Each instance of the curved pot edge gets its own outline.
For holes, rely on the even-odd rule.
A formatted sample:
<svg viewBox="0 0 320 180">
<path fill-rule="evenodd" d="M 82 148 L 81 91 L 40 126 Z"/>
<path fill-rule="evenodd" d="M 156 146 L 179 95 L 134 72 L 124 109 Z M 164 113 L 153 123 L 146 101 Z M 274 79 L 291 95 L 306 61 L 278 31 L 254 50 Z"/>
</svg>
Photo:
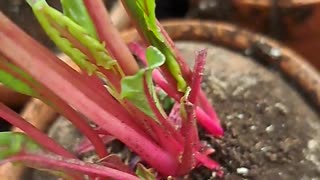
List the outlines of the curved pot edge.
<svg viewBox="0 0 320 180">
<path fill-rule="evenodd" d="M 310 6 L 315 4 L 319 4 L 320 2 L 319 0 L 292 0 L 290 1 L 280 1 L 279 6 L 283 8 L 292 8 L 306 6 Z M 233 0 L 233 4 L 234 3 L 238 5 L 244 5 L 261 8 L 270 8 L 271 6 L 271 1 L 269 0 Z"/>
</svg>

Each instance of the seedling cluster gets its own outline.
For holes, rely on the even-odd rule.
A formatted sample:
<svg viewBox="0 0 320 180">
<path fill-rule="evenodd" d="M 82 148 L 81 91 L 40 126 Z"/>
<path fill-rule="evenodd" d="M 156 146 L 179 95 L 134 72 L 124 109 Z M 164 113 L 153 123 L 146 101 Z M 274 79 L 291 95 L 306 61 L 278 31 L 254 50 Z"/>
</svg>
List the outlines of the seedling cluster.
<svg viewBox="0 0 320 180">
<path fill-rule="evenodd" d="M 221 137 L 223 133 L 218 117 L 201 89 L 201 84 L 207 50 L 202 50 L 196 53 L 194 69 L 190 69 L 166 32 L 155 17 L 155 0 L 121 0 L 141 37 L 141 41 L 127 45 L 111 22 L 109 15 L 101 0 L 61 0 L 63 12 L 58 11 L 47 4 L 45 0 L 27 0 L 43 29 L 62 52 L 69 56 L 78 67 L 76 70 L 60 60 L 54 54 L 31 38 L 0 12 L 0 82 L 16 91 L 39 99 L 53 107 L 70 121 L 86 137 L 74 152 L 70 152 L 30 124 L 3 104 L 0 104 L 0 116 L 26 133 L 0 132 L 0 163 L 17 162 L 54 173 L 60 176 L 83 179 L 85 175 L 92 179 L 107 178 L 126 180 L 163 178 L 168 176 L 177 177 L 187 174 L 198 165 L 206 166 L 221 175 L 220 165 L 207 156 L 215 151 L 201 143 L 198 136 L 197 122 L 209 133 L 216 137 Z M 119 157 L 107 151 L 106 144 L 117 138 L 141 158 L 141 162 L 132 169 L 122 162 Z M 76 157 L 92 149 L 101 159 L 95 163 L 87 163 Z M 170 98 L 174 104 L 170 113 L 166 113 L 162 97 Z M 142 61 L 143 67 L 138 66 L 137 60 Z M 96 124 L 94 129 L 89 123 Z"/>
</svg>

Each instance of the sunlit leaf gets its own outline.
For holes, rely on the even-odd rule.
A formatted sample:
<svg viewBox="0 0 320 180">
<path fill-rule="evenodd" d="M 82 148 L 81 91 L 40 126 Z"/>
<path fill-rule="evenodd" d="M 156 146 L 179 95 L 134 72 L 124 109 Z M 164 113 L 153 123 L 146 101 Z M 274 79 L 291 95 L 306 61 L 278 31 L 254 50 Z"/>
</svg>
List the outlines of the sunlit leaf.
<svg viewBox="0 0 320 180">
<path fill-rule="evenodd" d="M 92 21 L 84 5 L 83 0 L 61 0 L 61 6 L 62 4 L 64 14 L 67 16 L 82 27 L 86 29 L 87 31 L 92 37 L 97 38 L 96 31 Z"/>
<path fill-rule="evenodd" d="M 166 58 L 165 64 L 166 64 L 172 75 L 177 81 L 178 90 L 184 92 L 187 85 L 182 75 L 180 67 L 175 58 L 174 54 L 171 49 L 166 43 L 160 29 L 157 24 L 157 20 L 155 14 L 155 0 L 138 0 L 134 1 L 130 0 L 126 0 L 122 2 L 124 2 L 132 14 L 142 32 L 151 45 L 156 47 L 163 53 Z"/>
<path fill-rule="evenodd" d="M 152 169 L 148 169 L 141 164 L 138 164 L 137 167 L 136 172 L 137 176 L 141 179 L 139 180 L 156 180 L 156 176 Z"/>
<path fill-rule="evenodd" d="M 36 0 L 29 3 L 32 7 L 33 11 L 41 25 L 53 42 L 66 54 L 83 70 L 85 70 L 88 74 L 92 74 L 96 72 L 98 67 L 102 67 L 106 69 L 116 68 L 119 71 L 117 62 L 110 57 L 105 48 L 103 43 L 101 43 L 93 37 L 91 35 L 86 29 L 82 27 L 71 19 L 64 15 L 60 12 L 55 9 L 50 7 L 44 0 Z M 90 59 L 91 56 L 94 59 Z"/>
<path fill-rule="evenodd" d="M 160 110 L 161 107 L 159 103 L 158 99 L 155 94 L 155 91 L 154 86 L 152 80 L 152 71 L 157 68 L 161 66 L 165 62 L 165 58 L 163 54 L 157 49 L 154 47 L 149 47 L 146 52 L 146 56 L 148 64 L 149 65 L 145 68 L 141 69 L 138 73 L 132 76 L 128 76 L 124 78 L 123 79 L 121 83 L 122 88 L 121 97 L 130 101 L 137 107 L 146 114 L 151 117 L 155 119 L 155 116 L 149 104 L 145 95 L 145 91 L 149 91 L 149 92 L 153 97 L 154 102 Z M 147 83 L 148 89 L 144 89 L 144 81 L 148 82 Z"/>
<path fill-rule="evenodd" d="M 16 154 L 20 152 L 34 152 L 40 149 L 40 146 L 36 143 L 30 138 L 23 133 L 15 132 L 0 132 L 0 160 L 7 158 Z"/>
<path fill-rule="evenodd" d="M 22 70 L 15 66 L 7 62 L 5 62 L 0 56 L 0 82 L 7 87 L 17 92 L 30 96 L 35 97 L 39 97 L 39 93 L 34 90 L 25 82 L 20 79 L 19 78 L 19 77 L 24 79 L 25 80 L 30 82 L 35 83 L 31 76 L 30 76 Z"/>
</svg>

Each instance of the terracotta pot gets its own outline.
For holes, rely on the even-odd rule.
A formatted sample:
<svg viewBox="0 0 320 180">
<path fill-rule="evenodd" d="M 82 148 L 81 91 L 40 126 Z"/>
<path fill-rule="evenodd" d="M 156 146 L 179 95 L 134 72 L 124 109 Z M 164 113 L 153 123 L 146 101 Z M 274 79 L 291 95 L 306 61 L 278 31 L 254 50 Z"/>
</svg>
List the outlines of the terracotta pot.
<svg viewBox="0 0 320 180">
<path fill-rule="evenodd" d="M 216 6 L 210 7 L 210 0 L 195 0 L 199 7 L 193 6 L 194 11 L 192 17 L 197 18 L 204 18 L 208 19 L 228 21 L 251 30 L 265 34 L 282 41 L 288 46 L 294 49 L 294 50 L 302 55 L 319 69 L 320 69 L 320 62 L 318 59 L 318 50 L 320 47 L 320 28 L 319 30 L 320 22 L 320 0 L 237 0 L 221 1 L 216 8 Z M 200 6 L 201 2 L 207 2 L 206 9 L 201 10 Z"/>
<path fill-rule="evenodd" d="M 191 21 L 173 21 L 164 23 L 165 28 L 173 39 L 177 41 L 185 40 L 207 42 L 213 44 L 217 44 L 226 48 L 248 53 L 252 56 L 257 56 L 265 63 L 270 64 L 294 83 L 301 91 L 305 93 L 306 97 L 313 105 L 316 110 L 319 110 L 320 106 L 320 76 L 304 59 L 289 49 L 263 36 L 258 35 L 239 29 L 234 26 L 222 23 Z M 131 31 L 123 33 L 123 37 L 126 42 L 131 42 L 138 39 L 136 31 Z M 11 166 L 0 179 L 3 180 L 16 180 L 8 173 L 11 172 L 17 174 L 15 168 Z"/>
<path fill-rule="evenodd" d="M 277 0 L 277 2 L 279 6 L 287 8 L 288 7 L 297 7 L 311 5 L 319 3 L 319 0 Z M 234 3 L 239 4 L 244 4 L 252 6 L 266 7 L 270 7 L 272 0 L 233 0 Z"/>
</svg>

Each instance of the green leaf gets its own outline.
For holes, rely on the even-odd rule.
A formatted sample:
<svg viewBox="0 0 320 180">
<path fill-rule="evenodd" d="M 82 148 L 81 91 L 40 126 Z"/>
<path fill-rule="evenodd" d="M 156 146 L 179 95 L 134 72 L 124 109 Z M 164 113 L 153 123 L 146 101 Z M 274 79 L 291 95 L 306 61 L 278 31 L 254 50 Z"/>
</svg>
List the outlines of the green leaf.
<svg viewBox="0 0 320 180">
<path fill-rule="evenodd" d="M 38 98 L 39 97 L 39 93 L 32 89 L 28 84 L 24 82 L 20 79 L 18 78 L 20 77 L 30 82 L 35 83 L 31 76 L 30 76 L 25 72 L 17 67 L 7 62 L 0 62 L 1 65 L 0 68 L 0 82 L 3 84 L 7 87 L 17 92 L 30 96 Z M 4 66 L 5 66 L 6 69 L 1 69 L 1 66 Z M 13 74 L 14 72 L 14 76 Z"/>
<path fill-rule="evenodd" d="M 175 101 L 170 97 L 163 91 L 162 90 L 157 93 L 157 94 L 159 98 L 160 104 L 161 102 L 163 109 L 166 111 L 164 112 L 170 113 L 171 110 L 174 105 Z"/>
<path fill-rule="evenodd" d="M 119 71 L 117 62 L 110 57 L 105 48 L 103 44 L 90 35 L 90 33 L 85 29 L 69 18 L 53 8 L 52 8 L 43 0 L 36 0 L 34 3 L 28 3 L 32 6 L 33 11 L 41 25 L 53 42 L 79 66 L 82 70 L 86 71 L 90 75 L 97 72 L 98 66 L 106 69 L 110 69 L 114 68 Z M 94 63 L 90 62 L 89 56 L 94 58 Z"/>
<path fill-rule="evenodd" d="M 136 171 L 136 175 L 142 180 L 156 180 L 156 176 L 154 172 L 153 173 L 153 169 L 148 169 L 141 164 L 138 164 L 137 167 Z"/>
<path fill-rule="evenodd" d="M 145 89 L 143 84 L 145 79 L 148 87 L 147 91 L 153 96 L 154 102 L 157 106 L 161 113 L 163 111 L 156 95 L 152 79 L 152 71 L 157 68 L 164 64 L 165 58 L 163 54 L 156 48 L 151 46 L 152 47 L 147 48 L 146 52 L 146 56 L 148 64 L 148 67 L 144 68 L 139 71 L 134 75 L 123 78 L 121 84 L 122 89 L 121 94 L 121 98 L 129 100 L 131 102 L 143 112 L 154 119 L 156 118 L 149 104 L 145 95 Z"/>
<path fill-rule="evenodd" d="M 97 39 L 97 36 L 95 28 L 93 23 L 89 15 L 85 6 L 84 5 L 83 0 L 61 0 L 61 2 L 63 9 L 64 14 L 67 16 L 79 25 L 87 30 L 88 33 L 93 37 Z"/>
<path fill-rule="evenodd" d="M 35 152 L 39 150 L 40 150 L 40 146 L 36 143 L 30 138 L 23 133 L 17 132 L 0 132 L 0 160 L 7 158 L 23 151 L 24 152 L 29 152 L 27 153 Z"/>
<path fill-rule="evenodd" d="M 26 154 L 39 154 L 43 153 L 43 151 L 40 146 L 29 137 L 25 134 L 20 132 L 0 132 L 0 161 L 10 157 L 18 154 L 22 152 Z M 38 169 L 38 170 L 45 171 L 57 176 L 62 177 L 67 177 L 64 173 L 57 171 L 56 171 L 49 169 L 40 168 L 36 166 L 32 163 L 24 163 L 26 166 Z"/>
<path fill-rule="evenodd" d="M 180 67 L 175 58 L 174 52 L 171 49 L 166 43 L 162 34 L 157 24 L 157 21 L 155 13 L 155 0 L 138 0 L 134 1 L 130 0 L 124 0 L 123 3 L 125 3 L 129 10 L 132 14 L 145 37 L 150 43 L 151 45 L 156 47 L 165 55 L 166 59 L 165 63 L 172 75 L 176 80 L 178 84 L 177 85 L 179 91 L 184 92 L 187 84 L 182 75 Z"/>
</svg>

